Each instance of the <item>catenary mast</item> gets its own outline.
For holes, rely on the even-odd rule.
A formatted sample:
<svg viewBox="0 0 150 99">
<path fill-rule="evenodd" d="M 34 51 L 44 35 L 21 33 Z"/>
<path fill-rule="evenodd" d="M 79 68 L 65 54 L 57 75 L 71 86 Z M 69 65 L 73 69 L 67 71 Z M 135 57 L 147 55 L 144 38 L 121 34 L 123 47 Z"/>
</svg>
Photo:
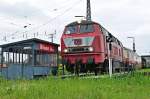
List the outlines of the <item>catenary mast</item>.
<svg viewBox="0 0 150 99">
<path fill-rule="evenodd" d="M 87 0 L 87 6 L 86 19 L 87 21 L 91 21 L 91 7 L 90 0 Z"/>
</svg>

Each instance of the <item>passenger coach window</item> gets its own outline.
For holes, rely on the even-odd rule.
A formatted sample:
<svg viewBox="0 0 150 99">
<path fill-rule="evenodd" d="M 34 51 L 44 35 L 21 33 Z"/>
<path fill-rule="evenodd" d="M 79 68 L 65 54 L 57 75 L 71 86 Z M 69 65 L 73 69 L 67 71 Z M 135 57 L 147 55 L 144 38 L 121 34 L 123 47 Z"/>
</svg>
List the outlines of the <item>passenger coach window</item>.
<svg viewBox="0 0 150 99">
<path fill-rule="evenodd" d="M 80 33 L 84 33 L 93 32 L 94 31 L 93 26 L 94 25 L 81 25 L 80 28 Z"/>
<path fill-rule="evenodd" d="M 77 26 L 68 26 L 66 29 L 65 35 L 66 34 L 70 34 L 78 32 L 77 31 Z"/>
</svg>

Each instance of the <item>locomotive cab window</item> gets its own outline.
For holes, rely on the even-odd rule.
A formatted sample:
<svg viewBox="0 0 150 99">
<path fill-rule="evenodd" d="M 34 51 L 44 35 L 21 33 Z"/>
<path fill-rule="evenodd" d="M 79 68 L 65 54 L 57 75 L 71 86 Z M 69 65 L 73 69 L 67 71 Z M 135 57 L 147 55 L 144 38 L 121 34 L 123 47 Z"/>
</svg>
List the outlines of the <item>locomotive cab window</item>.
<svg viewBox="0 0 150 99">
<path fill-rule="evenodd" d="M 85 25 L 81 25 L 80 28 L 80 33 L 84 33 L 93 32 L 94 30 L 93 25 L 89 24 L 91 25 L 87 24 Z"/>
<path fill-rule="evenodd" d="M 70 26 L 66 27 L 65 35 L 66 34 L 78 33 L 77 32 L 77 26 Z"/>
</svg>

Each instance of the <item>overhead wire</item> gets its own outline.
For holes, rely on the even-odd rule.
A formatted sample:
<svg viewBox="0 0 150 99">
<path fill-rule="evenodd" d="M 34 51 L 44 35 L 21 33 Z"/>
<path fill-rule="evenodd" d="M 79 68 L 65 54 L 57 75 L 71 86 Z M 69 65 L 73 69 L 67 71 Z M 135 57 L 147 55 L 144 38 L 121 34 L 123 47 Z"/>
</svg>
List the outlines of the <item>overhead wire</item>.
<svg viewBox="0 0 150 99">
<path fill-rule="evenodd" d="M 62 10 L 62 8 L 68 7 L 67 6 L 70 2 L 68 2 L 72 0 L 67 0 L 64 2 L 62 3 L 66 5 L 63 5 L 57 8 L 51 9 L 53 10 L 49 9 L 48 9 L 50 12 Z M 74 4 L 74 2 L 71 2 L 72 3 Z"/>
<path fill-rule="evenodd" d="M 55 20 L 59 17 L 62 16 L 68 12 L 73 8 L 75 7 L 75 5 L 79 4 L 79 2 L 83 1 L 81 0 L 76 1 L 78 2 L 73 3 L 73 5 L 72 5 L 61 13 L 56 16 L 55 17 L 40 25 L 31 29 L 26 31 L 21 31 L 23 32 L 19 31 L 18 31 L 6 36 L 7 37 L 9 37 L 16 34 L 16 33 L 20 33 L 18 34 L 22 33 L 23 36 L 25 33 L 33 31 L 33 30 L 41 28 L 46 25 L 49 24 Z"/>
<path fill-rule="evenodd" d="M 76 7 L 74 5 L 79 3 L 79 2 L 83 0 L 78 0 L 77 2 L 70 7 L 65 10 L 65 11 L 53 18 L 43 24 L 36 27 L 31 30 L 28 31 L 28 32 L 38 28 L 42 28 L 41 27 L 46 25 L 50 23 L 59 17 L 65 14 L 69 11 L 74 7 Z"/>
<path fill-rule="evenodd" d="M 33 28 L 30 30 L 22 32 L 23 33 L 31 32 L 32 31 L 36 29 L 39 29 L 48 24 L 49 24 L 59 17 L 65 14 L 69 11 L 74 7 L 76 7 L 73 5 L 79 4 L 80 1 L 82 1 L 82 0 L 78 0 L 78 1 L 74 3 L 71 7 L 68 8 L 64 11 L 55 17 L 44 23 L 38 26 Z"/>
<path fill-rule="evenodd" d="M 71 3 L 67 0 L 63 2 L 65 5 L 63 5 L 57 8 L 51 9 L 45 9 L 49 12 L 54 12 L 59 11 L 64 9 L 61 8 L 67 7 L 67 4 Z M 0 20 L 5 21 L 9 24 L 12 25 L 16 26 L 21 27 L 20 25 L 16 24 L 14 23 L 16 22 L 10 22 L 12 21 L 8 20 L 8 17 L 6 20 L 6 16 L 4 16 L 0 15 Z M 37 13 L 35 12 L 39 12 L 40 8 L 39 10 L 33 11 L 31 15 Z M 26 17 L 31 17 L 29 16 L 23 16 Z M 75 2 L 70 2 L 73 3 Z M 70 1 L 71 1 L 72 0 L 70 0 Z"/>
</svg>

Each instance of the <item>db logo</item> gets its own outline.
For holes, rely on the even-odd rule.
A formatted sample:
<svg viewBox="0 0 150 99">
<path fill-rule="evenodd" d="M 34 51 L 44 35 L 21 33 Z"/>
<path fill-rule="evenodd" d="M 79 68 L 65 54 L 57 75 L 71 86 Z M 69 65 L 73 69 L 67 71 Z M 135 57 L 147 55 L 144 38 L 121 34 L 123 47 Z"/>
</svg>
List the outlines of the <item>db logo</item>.
<svg viewBox="0 0 150 99">
<path fill-rule="evenodd" d="M 82 39 L 74 39 L 74 45 L 81 45 L 82 43 Z"/>
</svg>

